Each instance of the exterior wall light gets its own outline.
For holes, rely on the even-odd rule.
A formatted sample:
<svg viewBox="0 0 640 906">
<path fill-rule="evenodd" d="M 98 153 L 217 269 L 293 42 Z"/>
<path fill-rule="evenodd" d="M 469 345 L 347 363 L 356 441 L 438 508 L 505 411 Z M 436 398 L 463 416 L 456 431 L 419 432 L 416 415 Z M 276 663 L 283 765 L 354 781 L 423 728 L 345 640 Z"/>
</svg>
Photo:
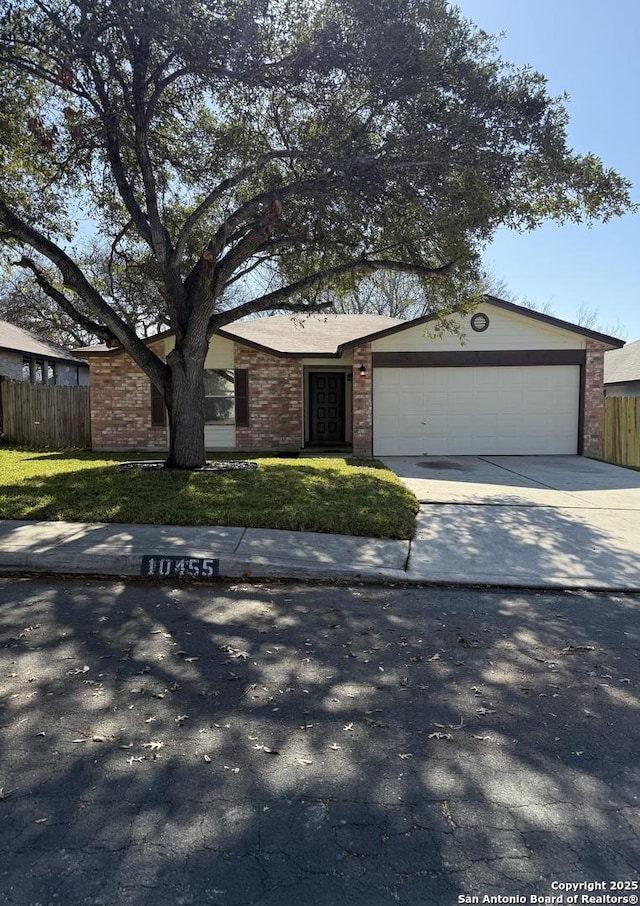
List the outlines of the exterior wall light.
<svg viewBox="0 0 640 906">
<path fill-rule="evenodd" d="M 359 367 L 359 374 L 363 377 L 366 373 L 366 366 L 363 362 Z"/>
</svg>

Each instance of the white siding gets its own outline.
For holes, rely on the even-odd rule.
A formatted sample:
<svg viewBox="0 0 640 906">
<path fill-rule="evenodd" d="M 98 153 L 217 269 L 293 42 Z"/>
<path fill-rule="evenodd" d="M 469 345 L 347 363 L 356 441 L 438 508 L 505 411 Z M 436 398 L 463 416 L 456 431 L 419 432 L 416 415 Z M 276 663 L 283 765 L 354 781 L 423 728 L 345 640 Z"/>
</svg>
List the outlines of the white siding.
<svg viewBox="0 0 640 906">
<path fill-rule="evenodd" d="M 228 424 L 214 425 L 216 424 L 209 424 L 205 426 L 205 446 L 207 450 L 230 450 L 235 449 L 235 426 Z"/>
<path fill-rule="evenodd" d="M 234 342 L 214 334 L 210 341 L 209 348 L 205 361 L 205 368 L 210 369 L 234 368 Z M 175 337 L 171 335 L 164 340 L 164 352 L 165 358 L 175 345 Z"/>
<path fill-rule="evenodd" d="M 427 352 L 529 349 L 580 349 L 585 347 L 585 338 L 577 334 L 557 328 L 518 314 L 507 312 L 487 304 L 480 306 L 478 310 L 487 314 L 490 320 L 489 328 L 479 334 L 470 327 L 470 315 L 460 319 L 464 334 L 463 339 L 449 332 L 439 336 L 429 336 L 425 333 L 430 329 L 429 323 L 404 330 L 372 342 L 372 352 Z"/>
<path fill-rule="evenodd" d="M 577 453 L 580 366 L 490 366 L 485 367 L 435 368 L 381 368 L 374 371 L 373 397 L 374 455 L 573 454 Z"/>
<path fill-rule="evenodd" d="M 234 367 L 234 342 L 214 334 L 211 340 L 204 367 L 207 369 L 221 369 Z"/>
</svg>

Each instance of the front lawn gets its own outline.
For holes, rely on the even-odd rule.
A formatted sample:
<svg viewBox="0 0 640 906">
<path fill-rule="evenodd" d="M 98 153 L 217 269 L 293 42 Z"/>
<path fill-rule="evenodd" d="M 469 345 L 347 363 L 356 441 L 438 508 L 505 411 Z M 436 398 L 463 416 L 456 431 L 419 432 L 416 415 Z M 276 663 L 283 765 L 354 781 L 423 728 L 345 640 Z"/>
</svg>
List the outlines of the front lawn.
<svg viewBox="0 0 640 906">
<path fill-rule="evenodd" d="M 218 525 L 285 529 L 402 539 L 412 538 L 418 506 L 414 495 L 391 473 L 374 460 L 351 464 L 343 458 L 293 459 L 251 456 L 260 466 L 254 471 L 183 473 L 116 468 L 118 463 L 135 460 L 136 456 L 73 452 L 57 453 L 0 448 L 0 519 L 136 523 L 179 525 Z"/>
</svg>

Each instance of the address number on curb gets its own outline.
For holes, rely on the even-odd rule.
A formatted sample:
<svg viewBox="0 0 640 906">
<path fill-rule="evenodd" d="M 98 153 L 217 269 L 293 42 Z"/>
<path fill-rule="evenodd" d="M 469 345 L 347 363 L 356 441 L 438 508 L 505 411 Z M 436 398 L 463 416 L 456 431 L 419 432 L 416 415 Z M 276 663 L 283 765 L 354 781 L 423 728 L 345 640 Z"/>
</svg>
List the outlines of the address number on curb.
<svg viewBox="0 0 640 906">
<path fill-rule="evenodd" d="M 145 577 L 166 578 L 198 578 L 211 579 L 219 575 L 219 559 L 205 558 L 150 555 L 144 555 L 141 561 L 141 575 Z"/>
</svg>

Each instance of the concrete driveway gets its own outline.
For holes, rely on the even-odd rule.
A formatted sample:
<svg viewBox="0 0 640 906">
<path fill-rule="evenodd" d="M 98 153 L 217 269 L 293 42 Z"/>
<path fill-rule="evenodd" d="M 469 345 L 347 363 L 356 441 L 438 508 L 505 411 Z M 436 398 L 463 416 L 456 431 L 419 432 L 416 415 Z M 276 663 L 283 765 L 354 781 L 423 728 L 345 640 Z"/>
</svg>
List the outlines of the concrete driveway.
<svg viewBox="0 0 640 906">
<path fill-rule="evenodd" d="M 577 456 L 514 456 L 448 457 L 385 457 L 383 461 L 408 485 L 421 503 L 417 533 L 412 545 L 408 573 L 413 578 L 422 577 L 425 581 L 539 587 L 569 587 L 640 590 L 640 473 Z"/>
</svg>

